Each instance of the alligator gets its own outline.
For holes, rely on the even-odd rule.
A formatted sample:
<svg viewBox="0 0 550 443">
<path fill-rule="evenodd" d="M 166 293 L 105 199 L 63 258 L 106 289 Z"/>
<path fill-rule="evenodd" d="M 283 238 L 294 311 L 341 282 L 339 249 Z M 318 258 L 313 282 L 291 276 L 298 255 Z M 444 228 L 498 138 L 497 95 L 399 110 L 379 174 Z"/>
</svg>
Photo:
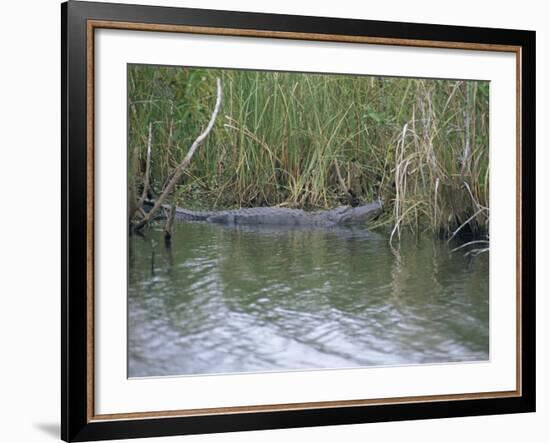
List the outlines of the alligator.
<svg viewBox="0 0 550 443">
<path fill-rule="evenodd" d="M 356 224 L 368 221 L 376 217 L 382 210 L 382 201 L 374 202 L 354 207 L 348 206 L 341 206 L 328 210 L 310 211 L 280 207 L 259 207 L 217 211 L 197 211 L 176 207 L 175 219 L 182 221 L 200 221 L 213 223 L 237 225 L 261 225 L 284 226 L 320 226 L 327 227 L 339 225 Z M 146 201 L 144 205 L 145 211 L 149 211 L 154 203 Z M 167 205 L 162 205 L 165 213 L 171 208 Z M 160 218 L 165 218 L 167 214 L 163 214 Z"/>
</svg>

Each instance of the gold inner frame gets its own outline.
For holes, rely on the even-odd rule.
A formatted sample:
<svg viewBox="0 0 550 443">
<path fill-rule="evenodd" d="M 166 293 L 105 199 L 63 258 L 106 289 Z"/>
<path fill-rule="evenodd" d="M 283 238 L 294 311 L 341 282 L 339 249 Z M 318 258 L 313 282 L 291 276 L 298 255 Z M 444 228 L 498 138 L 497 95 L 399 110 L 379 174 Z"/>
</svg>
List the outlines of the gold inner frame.
<svg viewBox="0 0 550 443">
<path fill-rule="evenodd" d="M 138 23 L 95 20 L 87 20 L 87 29 L 87 198 L 87 389 L 87 422 L 133 419 L 153 419 L 151 418 L 285 411 L 326 408 L 351 407 L 444 401 L 452 401 L 517 397 L 522 396 L 522 317 L 521 308 L 522 304 L 521 281 L 522 227 L 521 206 L 522 202 L 521 177 L 522 173 L 521 156 L 522 136 L 521 132 L 522 112 L 521 102 L 522 80 L 522 46 L 458 42 L 337 35 L 207 27 Z M 457 394 L 399 397 L 357 400 L 346 400 L 209 408 L 105 414 L 96 415 L 94 407 L 94 218 L 94 32 L 98 28 L 111 29 L 183 33 L 319 41 L 382 45 L 506 52 L 514 53 L 516 57 L 516 390 Z"/>
</svg>

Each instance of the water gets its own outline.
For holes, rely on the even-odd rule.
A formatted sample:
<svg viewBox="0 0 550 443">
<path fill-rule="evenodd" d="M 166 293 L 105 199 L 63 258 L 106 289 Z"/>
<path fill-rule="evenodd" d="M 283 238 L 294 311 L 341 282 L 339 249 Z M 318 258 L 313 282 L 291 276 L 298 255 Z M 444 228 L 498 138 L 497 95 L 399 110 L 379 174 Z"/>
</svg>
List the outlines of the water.
<svg viewBox="0 0 550 443">
<path fill-rule="evenodd" d="M 379 365 L 402 365 L 487 360 L 489 356 L 489 325 L 488 254 L 464 257 L 465 249 L 453 253 L 445 241 L 426 238 L 403 239 L 399 251 L 392 251 L 386 236 L 359 229 L 308 230 L 232 228 L 199 223 L 177 223 L 171 249 L 165 249 L 161 228 L 157 226 L 144 238 L 134 236 L 129 239 L 128 342 L 128 373 L 129 377 L 353 367 Z"/>
</svg>

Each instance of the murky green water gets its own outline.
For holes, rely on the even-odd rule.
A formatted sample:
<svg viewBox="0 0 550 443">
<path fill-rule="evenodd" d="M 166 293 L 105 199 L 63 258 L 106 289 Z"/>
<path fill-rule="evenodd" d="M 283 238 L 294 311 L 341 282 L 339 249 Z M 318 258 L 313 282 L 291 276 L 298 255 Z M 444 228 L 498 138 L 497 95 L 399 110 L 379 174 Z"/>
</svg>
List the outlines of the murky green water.
<svg viewBox="0 0 550 443">
<path fill-rule="evenodd" d="M 165 249 L 160 225 L 145 238 L 133 237 L 129 239 L 128 342 L 128 373 L 129 377 L 347 367 L 487 360 L 489 355 L 489 321 L 488 254 L 466 258 L 463 251 L 452 253 L 446 242 L 428 238 L 402 240 L 399 253 L 392 252 L 386 237 L 359 229 L 315 230 L 255 230 L 196 223 L 178 223 L 171 249 Z"/>
</svg>

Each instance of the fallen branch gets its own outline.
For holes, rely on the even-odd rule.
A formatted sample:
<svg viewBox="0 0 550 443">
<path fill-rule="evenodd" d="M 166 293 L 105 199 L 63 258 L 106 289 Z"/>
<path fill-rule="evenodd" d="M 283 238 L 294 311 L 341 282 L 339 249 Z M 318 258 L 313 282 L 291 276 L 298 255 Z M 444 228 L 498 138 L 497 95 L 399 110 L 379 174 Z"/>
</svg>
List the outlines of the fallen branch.
<svg viewBox="0 0 550 443">
<path fill-rule="evenodd" d="M 197 138 L 192 145 L 184 159 L 176 168 L 171 178 L 163 190 L 151 209 L 142 220 L 135 225 L 135 229 L 140 229 L 147 225 L 161 207 L 165 199 L 172 191 L 174 187 L 180 180 L 183 173 L 187 168 L 195 152 L 204 141 L 211 131 L 213 127 L 221 106 L 222 96 L 222 89 L 221 80 L 217 77 L 217 97 L 215 106 L 209 122 L 206 128 Z"/>
</svg>

